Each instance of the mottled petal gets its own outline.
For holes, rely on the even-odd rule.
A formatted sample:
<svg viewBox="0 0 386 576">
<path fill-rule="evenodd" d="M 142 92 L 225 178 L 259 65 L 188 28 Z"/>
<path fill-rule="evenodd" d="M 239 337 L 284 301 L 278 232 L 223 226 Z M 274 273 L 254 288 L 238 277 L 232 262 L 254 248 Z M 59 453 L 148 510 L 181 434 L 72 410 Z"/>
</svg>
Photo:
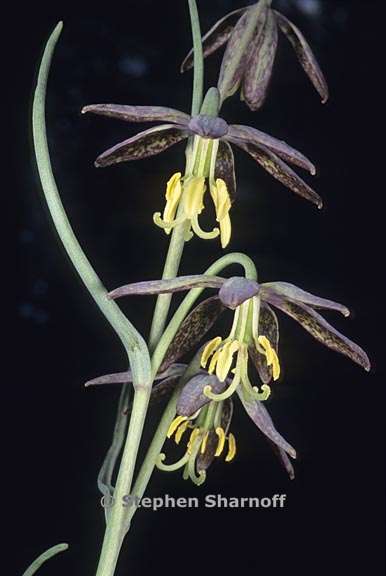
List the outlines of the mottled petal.
<svg viewBox="0 0 386 576">
<path fill-rule="evenodd" d="M 370 362 L 368 357 L 364 350 L 340 333 L 332 326 L 319 314 L 307 305 L 288 301 L 281 301 L 275 302 L 275 306 L 284 312 L 295 320 L 317 340 L 326 346 L 335 351 L 345 355 L 368 371 L 370 370 Z"/>
<path fill-rule="evenodd" d="M 279 324 L 275 313 L 270 306 L 261 301 L 260 308 L 258 332 L 260 336 L 265 336 L 269 341 L 271 346 L 278 356 L 279 332 Z M 266 356 L 258 351 L 253 343 L 249 348 L 249 355 L 255 366 L 261 380 L 265 384 L 270 384 L 273 375 L 272 370 L 272 365 L 268 367 Z"/>
<path fill-rule="evenodd" d="M 206 446 L 205 454 L 199 454 L 196 461 L 197 471 L 207 470 L 215 458 L 219 438 L 213 429 L 212 429 L 209 434 L 208 440 Z M 232 399 L 228 399 L 222 404 L 221 426 L 223 429 L 226 436 L 228 434 L 233 414 L 233 403 Z"/>
<path fill-rule="evenodd" d="M 159 126 L 149 129 L 138 134 L 118 144 L 104 152 L 96 159 L 95 164 L 98 167 L 103 167 L 123 162 L 144 159 L 161 153 L 170 147 L 187 138 L 189 133 L 182 128 L 169 124 Z"/>
<path fill-rule="evenodd" d="M 221 382 L 215 375 L 211 375 L 204 371 L 201 372 L 189 380 L 182 389 L 177 405 L 177 414 L 183 416 L 189 417 L 211 401 L 204 393 L 204 388 L 207 386 L 211 386 L 212 392 L 219 394 L 229 385 L 228 381 Z"/>
<path fill-rule="evenodd" d="M 132 382 L 132 374 L 130 370 L 122 372 L 116 373 L 101 376 L 88 381 L 85 383 L 85 387 L 109 384 L 123 384 Z M 160 370 L 154 380 L 157 381 L 169 377 L 174 377 L 182 375 L 186 368 L 186 364 L 177 364 L 169 365 L 168 369 L 161 371 Z"/>
<path fill-rule="evenodd" d="M 276 296 L 282 299 L 289 300 L 295 303 L 302 303 L 310 306 L 314 308 L 327 309 L 338 311 L 347 317 L 350 315 L 349 309 L 345 306 L 339 303 L 327 299 L 321 298 L 305 291 L 289 283 L 277 281 L 279 282 L 265 283 L 261 285 L 261 297 L 273 303 Z"/>
<path fill-rule="evenodd" d="M 248 400 L 244 394 L 243 389 L 239 386 L 238 393 L 239 397 L 247 413 L 263 434 L 268 438 L 277 446 L 289 454 L 292 458 L 296 458 L 296 451 L 279 433 L 275 428 L 271 418 L 263 403 L 256 400 Z"/>
<path fill-rule="evenodd" d="M 236 182 L 233 151 L 230 145 L 225 141 L 220 141 L 216 159 L 214 179 L 222 179 L 226 184 L 231 201 L 235 200 L 236 192 Z"/>
<path fill-rule="evenodd" d="M 190 119 L 189 115 L 180 111 L 171 108 L 156 106 L 138 106 L 107 104 L 96 104 L 85 106 L 82 110 L 82 114 L 91 113 L 130 122 L 153 122 L 157 121 L 187 125 Z"/>
<path fill-rule="evenodd" d="M 297 194 L 317 205 L 320 210 L 323 205 L 322 198 L 307 184 L 286 164 L 275 154 L 266 147 L 262 145 L 257 145 L 249 143 L 242 143 L 235 141 L 234 143 L 251 155 L 261 166 L 277 180 Z"/>
<path fill-rule="evenodd" d="M 189 290 L 195 288 L 220 288 L 225 280 L 221 277 L 201 275 L 192 275 L 190 276 L 183 276 L 171 279 L 147 281 L 129 284 L 118 288 L 112 291 L 108 294 L 109 298 L 115 299 L 123 296 L 138 295 L 155 295 Z"/>
<path fill-rule="evenodd" d="M 248 8 L 241 8 L 229 13 L 215 23 L 215 25 L 202 37 L 202 42 L 204 58 L 215 52 L 229 40 L 235 25 L 240 17 Z M 181 66 L 181 71 L 182 73 L 193 67 L 194 61 L 194 51 L 192 49 L 185 58 Z"/>
<path fill-rule="evenodd" d="M 292 45 L 303 68 L 321 97 L 323 103 L 327 102 L 329 95 L 327 83 L 313 52 L 303 35 L 297 27 L 283 15 L 275 10 L 274 12 L 278 25 L 284 34 L 285 34 Z"/>
<path fill-rule="evenodd" d="M 167 351 L 160 370 L 166 370 L 169 366 L 173 364 L 180 358 L 192 350 L 201 340 L 211 328 L 225 309 L 218 297 L 214 296 L 205 300 L 196 306 L 190 314 L 185 318 L 177 332 Z"/>
<path fill-rule="evenodd" d="M 268 11 L 266 1 L 263 0 L 254 5 L 241 16 L 234 28 L 230 38 L 223 58 L 219 76 L 218 87 L 223 101 L 236 92 L 239 87 L 256 42 L 256 38 L 261 32 L 265 23 Z"/>
<path fill-rule="evenodd" d="M 237 308 L 241 304 L 247 300 L 258 294 L 260 287 L 256 281 L 250 280 L 244 277 L 231 277 L 224 282 L 219 291 L 219 297 L 224 306 L 233 310 Z"/>
<path fill-rule="evenodd" d="M 276 20 L 271 10 L 269 10 L 267 16 L 266 21 L 261 33 L 258 37 L 257 44 L 246 67 L 245 73 L 242 86 L 242 98 L 253 112 L 257 110 L 263 105 L 266 98 L 271 77 L 278 43 L 278 32 Z"/>
<path fill-rule="evenodd" d="M 263 132 L 252 127 L 240 125 L 231 125 L 229 128 L 229 137 L 238 139 L 244 142 L 258 145 L 262 145 L 266 147 L 272 152 L 287 162 L 288 162 L 309 171 L 312 175 L 316 175 L 316 169 L 313 163 L 305 156 L 300 152 L 290 146 L 285 142 L 275 138 Z"/>
</svg>

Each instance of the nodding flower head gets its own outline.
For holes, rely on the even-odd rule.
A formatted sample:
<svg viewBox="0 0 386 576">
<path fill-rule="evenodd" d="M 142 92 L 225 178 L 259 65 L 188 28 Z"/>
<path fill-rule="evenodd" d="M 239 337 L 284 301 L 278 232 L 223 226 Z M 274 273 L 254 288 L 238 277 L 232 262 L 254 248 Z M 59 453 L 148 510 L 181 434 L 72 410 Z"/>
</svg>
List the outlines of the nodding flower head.
<svg viewBox="0 0 386 576">
<path fill-rule="evenodd" d="M 225 462 L 231 462 L 236 454 L 236 441 L 234 435 L 229 430 L 233 412 L 233 404 L 231 400 L 223 402 L 210 402 L 204 405 L 192 414 L 186 412 L 186 399 L 183 391 L 177 409 L 178 414 L 169 427 L 167 438 L 174 439 L 176 446 L 185 443 L 185 451 L 182 457 L 173 464 L 165 464 L 166 455 L 162 453 L 158 458 L 157 467 L 164 471 L 174 471 L 182 468 L 184 480 L 189 478 L 198 486 L 206 480 L 206 471 L 215 459 L 222 457 Z M 201 386 L 206 376 L 198 375 L 189 382 L 187 386 L 191 390 Z"/>
</svg>

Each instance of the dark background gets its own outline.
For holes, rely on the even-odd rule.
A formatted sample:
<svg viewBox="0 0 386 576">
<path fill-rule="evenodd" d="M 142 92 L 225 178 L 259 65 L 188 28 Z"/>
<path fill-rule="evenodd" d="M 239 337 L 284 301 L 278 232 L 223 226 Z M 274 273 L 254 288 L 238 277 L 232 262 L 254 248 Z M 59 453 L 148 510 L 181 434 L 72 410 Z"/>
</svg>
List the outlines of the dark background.
<svg viewBox="0 0 386 576">
<path fill-rule="evenodd" d="M 238 405 L 233 426 L 240 447 L 233 465 L 218 463 L 210 471 L 206 484 L 200 488 L 183 482 L 179 474 L 154 473 L 148 495 L 201 496 L 215 492 L 230 496 L 266 496 L 287 493 L 285 510 L 169 510 L 137 513 L 116 574 L 148 574 L 165 570 L 169 574 L 254 572 L 274 576 L 286 571 L 314 574 L 364 572 L 375 576 L 383 572 L 383 382 L 380 368 L 384 353 L 381 319 L 383 303 L 381 240 L 383 164 L 378 149 L 377 133 L 382 109 L 378 102 L 381 37 L 380 2 L 282 0 L 273 3 L 300 26 L 313 46 L 330 83 L 331 101 L 323 107 L 282 36 L 269 97 L 262 111 L 253 114 L 235 98 L 223 107 L 226 120 L 255 126 L 285 140 L 310 156 L 320 168 L 314 183 L 326 203 L 322 213 L 290 192 L 237 152 L 238 199 L 232 211 L 233 235 L 231 250 L 247 251 L 256 262 L 261 281 L 286 280 L 317 294 L 346 303 L 354 312 L 350 320 L 332 317 L 333 323 L 367 350 L 375 366 L 370 376 L 344 358 L 320 346 L 293 322 L 281 317 L 281 359 L 284 374 L 268 406 L 281 433 L 299 450 L 295 481 L 289 481 L 269 447 Z M 168 240 L 152 224 L 152 212 L 162 209 L 165 181 L 184 165 L 183 145 L 151 160 L 96 171 L 92 163 L 97 154 L 134 131 L 131 126 L 95 117 L 80 117 L 83 104 L 99 102 L 164 105 L 189 110 L 192 75 L 179 76 L 179 64 L 191 44 L 186 1 L 129 0 L 125 4 L 107 3 L 99 13 L 94 6 L 71 7 L 63 2 L 48 10 L 38 4 L 15 15 L 7 33 L 14 39 L 7 49 L 14 59 L 10 81 L 15 151 L 12 186 L 3 192 L 17 201 L 16 247 L 16 315 L 7 334 L 14 337 L 14 347 L 6 356 L 5 444 L 11 444 L 12 464 L 5 463 L 3 498 L 12 505 L 12 519 L 7 523 L 12 565 L 7 574 L 19 574 L 44 549 L 63 540 L 70 543 L 69 551 L 45 565 L 38 574 L 94 574 L 104 526 L 95 480 L 112 432 L 118 389 L 83 389 L 88 378 L 127 367 L 120 345 L 73 272 L 48 217 L 35 168 L 28 125 L 37 64 L 46 38 L 59 18 L 66 22 L 55 56 L 48 92 L 48 127 L 53 165 L 63 200 L 78 237 L 107 287 L 112 288 L 124 282 L 159 277 Z M 187 247 L 181 271 L 196 274 L 222 254 L 217 243 L 194 240 Z M 199 1 L 203 31 L 227 11 L 244 5 L 236 0 Z M 122 303 L 132 322 L 146 335 L 151 311 L 151 300 L 133 300 Z M 208 59 L 207 84 L 215 83 L 220 57 Z M 148 417 L 148 439 L 161 408 L 157 405 Z"/>
</svg>

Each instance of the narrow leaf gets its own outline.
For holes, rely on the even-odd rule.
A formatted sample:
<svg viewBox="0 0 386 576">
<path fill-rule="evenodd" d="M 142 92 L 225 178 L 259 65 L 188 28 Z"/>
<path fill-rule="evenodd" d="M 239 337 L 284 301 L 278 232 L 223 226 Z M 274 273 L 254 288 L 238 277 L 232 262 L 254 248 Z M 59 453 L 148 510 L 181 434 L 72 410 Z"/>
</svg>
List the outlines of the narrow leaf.
<svg viewBox="0 0 386 576">
<path fill-rule="evenodd" d="M 67 550 L 69 546 L 65 543 L 64 543 L 53 546 L 40 555 L 27 569 L 22 576 L 33 576 L 45 562 L 53 557 L 59 553 Z"/>
</svg>

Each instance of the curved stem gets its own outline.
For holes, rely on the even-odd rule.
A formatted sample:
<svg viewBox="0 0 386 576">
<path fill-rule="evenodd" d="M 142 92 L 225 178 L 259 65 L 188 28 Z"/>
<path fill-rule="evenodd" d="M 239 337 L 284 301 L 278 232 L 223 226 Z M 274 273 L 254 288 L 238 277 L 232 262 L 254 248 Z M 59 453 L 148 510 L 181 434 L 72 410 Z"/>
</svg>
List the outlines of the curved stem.
<svg viewBox="0 0 386 576">
<path fill-rule="evenodd" d="M 204 76 L 204 63 L 202 43 L 201 32 L 196 0 L 188 0 L 189 5 L 194 53 L 194 68 L 193 91 L 192 108 L 191 112 L 192 116 L 199 114 L 201 107 L 203 98 Z"/>
</svg>

